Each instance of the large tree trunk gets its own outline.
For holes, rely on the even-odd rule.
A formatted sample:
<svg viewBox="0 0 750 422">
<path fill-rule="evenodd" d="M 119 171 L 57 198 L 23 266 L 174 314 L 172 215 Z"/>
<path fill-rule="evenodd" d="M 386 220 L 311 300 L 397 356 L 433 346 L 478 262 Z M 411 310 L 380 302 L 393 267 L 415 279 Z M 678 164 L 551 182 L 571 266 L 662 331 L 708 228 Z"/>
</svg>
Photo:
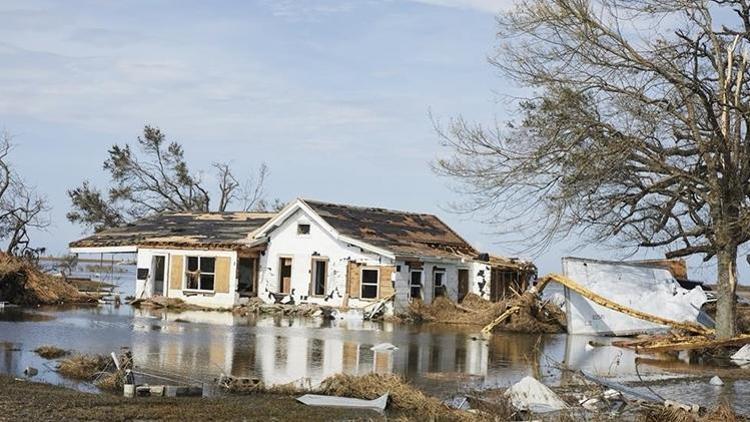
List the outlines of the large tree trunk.
<svg viewBox="0 0 750 422">
<path fill-rule="evenodd" d="M 717 255 L 718 267 L 718 295 L 716 319 L 716 335 L 718 339 L 724 339 L 732 337 L 736 335 L 736 306 L 735 294 L 737 278 L 737 268 L 736 264 L 737 254 L 737 246 L 730 246 L 721 249 Z"/>
</svg>

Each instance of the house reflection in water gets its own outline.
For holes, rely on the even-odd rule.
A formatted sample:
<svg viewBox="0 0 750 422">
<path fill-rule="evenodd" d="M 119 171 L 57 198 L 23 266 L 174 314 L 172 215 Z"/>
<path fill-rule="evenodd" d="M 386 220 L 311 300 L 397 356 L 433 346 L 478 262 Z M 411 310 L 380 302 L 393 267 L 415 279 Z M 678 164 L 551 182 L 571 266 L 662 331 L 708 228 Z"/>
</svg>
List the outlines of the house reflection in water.
<svg viewBox="0 0 750 422">
<path fill-rule="evenodd" d="M 163 314 L 158 318 L 138 318 L 134 327 L 137 332 L 132 345 L 136 363 L 146 372 L 151 369 L 209 381 L 222 373 L 240 377 L 259 377 L 267 384 L 281 384 L 308 379 L 314 385 L 329 376 L 340 373 L 359 375 L 370 373 L 396 373 L 415 380 L 428 374 L 441 373 L 470 375 L 473 380 L 482 381 L 487 375 L 490 353 L 487 342 L 454 328 L 422 328 L 418 331 L 413 327 L 357 321 L 328 322 L 310 319 L 262 318 L 247 322 L 228 313 L 186 312 L 178 314 Z M 393 343 L 399 349 L 392 352 L 372 351 L 373 346 L 383 342 Z M 498 358 L 508 360 L 503 351 Z"/>
</svg>

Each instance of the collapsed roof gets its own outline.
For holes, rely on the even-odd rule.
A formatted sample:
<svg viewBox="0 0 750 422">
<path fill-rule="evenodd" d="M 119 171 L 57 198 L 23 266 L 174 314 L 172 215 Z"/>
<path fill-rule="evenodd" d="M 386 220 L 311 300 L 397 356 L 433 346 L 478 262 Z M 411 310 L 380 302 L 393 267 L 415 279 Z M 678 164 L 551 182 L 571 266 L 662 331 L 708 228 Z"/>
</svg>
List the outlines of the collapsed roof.
<svg viewBox="0 0 750 422">
<path fill-rule="evenodd" d="M 353 206 L 327 203 L 310 200 L 302 200 L 328 224 L 343 235 L 392 252 L 399 257 L 433 257 L 452 258 L 463 257 L 474 259 L 478 255 L 477 251 L 446 224 L 434 215 L 397 211 L 379 208 Z"/>
<path fill-rule="evenodd" d="M 197 213 L 191 212 L 174 212 L 150 216 L 122 226 L 104 230 L 82 239 L 69 243 L 70 248 L 122 247 L 129 246 L 145 247 L 172 246 L 237 249 L 247 245 L 247 237 L 270 219 L 274 213 L 226 212 Z"/>
</svg>

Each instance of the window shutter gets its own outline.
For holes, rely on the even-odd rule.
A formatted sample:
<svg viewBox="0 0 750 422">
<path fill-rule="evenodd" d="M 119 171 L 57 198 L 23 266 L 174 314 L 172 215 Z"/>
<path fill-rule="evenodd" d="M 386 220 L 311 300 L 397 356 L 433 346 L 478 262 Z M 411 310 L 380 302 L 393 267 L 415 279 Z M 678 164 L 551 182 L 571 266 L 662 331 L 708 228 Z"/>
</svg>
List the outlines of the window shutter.
<svg viewBox="0 0 750 422">
<path fill-rule="evenodd" d="M 184 273 L 184 256 L 180 255 L 170 255 L 170 276 L 169 285 L 170 289 L 177 290 L 182 290 L 182 285 Z"/>
<path fill-rule="evenodd" d="M 393 286 L 392 277 L 395 270 L 395 266 L 380 266 L 379 269 L 379 300 L 393 295 L 395 291 Z"/>
<path fill-rule="evenodd" d="M 229 293 L 230 275 L 230 257 L 216 257 L 215 264 L 215 268 L 214 291 L 217 293 Z"/>
<path fill-rule="evenodd" d="M 348 290 L 350 298 L 359 298 L 361 293 L 361 283 L 360 266 L 355 262 L 348 262 L 347 274 Z"/>
</svg>

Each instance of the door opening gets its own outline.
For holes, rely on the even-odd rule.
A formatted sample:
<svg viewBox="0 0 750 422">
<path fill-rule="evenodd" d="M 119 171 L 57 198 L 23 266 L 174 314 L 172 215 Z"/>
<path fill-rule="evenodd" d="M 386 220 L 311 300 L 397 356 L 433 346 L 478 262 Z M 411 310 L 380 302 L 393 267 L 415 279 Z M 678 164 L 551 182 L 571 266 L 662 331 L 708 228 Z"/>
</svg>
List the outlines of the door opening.
<svg viewBox="0 0 750 422">
<path fill-rule="evenodd" d="M 164 296 L 165 290 L 166 259 L 166 256 L 162 255 L 154 255 L 152 258 L 152 277 L 154 289 L 153 290 L 153 296 Z"/>
</svg>

